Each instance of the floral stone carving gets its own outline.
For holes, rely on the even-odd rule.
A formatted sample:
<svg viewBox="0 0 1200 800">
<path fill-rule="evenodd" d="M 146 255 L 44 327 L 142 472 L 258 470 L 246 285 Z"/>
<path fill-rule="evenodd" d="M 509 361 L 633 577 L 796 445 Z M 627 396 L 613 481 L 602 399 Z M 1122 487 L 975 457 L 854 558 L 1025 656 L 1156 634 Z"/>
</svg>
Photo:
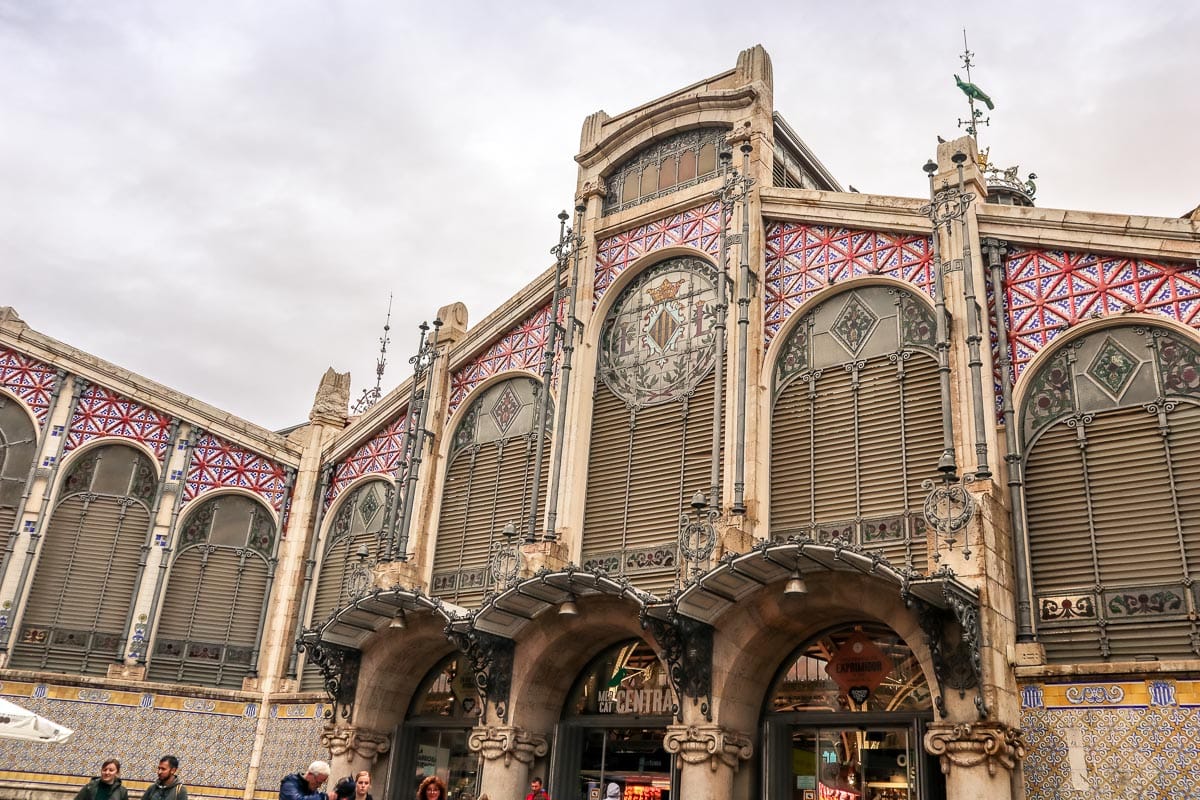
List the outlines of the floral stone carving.
<svg viewBox="0 0 1200 800">
<path fill-rule="evenodd" d="M 667 752 L 676 755 L 678 765 L 708 763 L 713 772 L 722 764 L 737 771 L 741 762 L 749 759 L 753 753 L 752 740 L 747 735 L 727 730 L 717 725 L 669 725 L 664 740 L 664 747 Z"/>
<path fill-rule="evenodd" d="M 479 752 L 489 762 L 503 757 L 506 768 L 514 759 L 525 764 L 532 763 L 533 759 L 543 757 L 548 753 L 549 745 L 547 738 L 543 735 L 531 733 L 521 728 L 513 726 L 485 726 L 474 728 L 468 738 L 468 746 L 472 752 Z"/>
<path fill-rule="evenodd" d="M 1026 754 L 1026 747 L 1022 730 L 999 722 L 980 723 L 944 723 L 931 725 L 924 738 L 924 746 L 928 753 L 938 756 L 942 772 L 948 775 L 953 767 L 970 768 L 985 764 L 990 775 L 995 775 L 999 766 L 1011 771 Z"/>
</svg>

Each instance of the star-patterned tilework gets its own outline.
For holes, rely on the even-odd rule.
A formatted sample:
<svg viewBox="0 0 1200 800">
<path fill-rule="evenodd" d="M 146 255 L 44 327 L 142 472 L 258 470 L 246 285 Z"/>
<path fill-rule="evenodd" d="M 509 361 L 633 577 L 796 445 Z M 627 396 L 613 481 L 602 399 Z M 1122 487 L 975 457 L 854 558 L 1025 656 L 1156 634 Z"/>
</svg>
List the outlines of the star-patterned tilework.
<svg viewBox="0 0 1200 800">
<path fill-rule="evenodd" d="M 45 423 L 49 410 L 51 396 L 57 383 L 57 374 L 54 368 L 38 360 L 6 348 L 0 347 L 0 384 L 24 401 L 34 413 L 40 425 Z"/>
<path fill-rule="evenodd" d="M 551 317 L 551 304 L 548 302 L 524 319 L 472 360 L 452 373 L 449 415 L 453 414 L 473 389 L 486 379 L 508 370 L 527 370 L 535 373 L 540 372 L 545 363 L 545 352 Z M 565 297 L 558 313 L 561 321 L 566 303 Z"/>
<path fill-rule="evenodd" d="M 372 473 L 392 474 L 399 464 L 404 444 L 405 429 L 408 416 L 407 409 L 403 409 L 394 421 L 377 432 L 348 456 L 337 463 L 325 499 L 325 504 L 327 508 L 349 484 L 361 476 Z"/>
<path fill-rule="evenodd" d="M 70 451 L 94 439 L 102 437 L 121 437 L 142 443 L 150 447 L 161 461 L 170 444 L 171 417 L 154 410 L 100 386 L 91 385 L 81 396 L 69 429 L 65 449 Z"/>
<path fill-rule="evenodd" d="M 797 222 L 772 221 L 767 223 L 765 263 L 765 341 L 768 345 L 787 318 L 815 293 L 827 286 L 858 276 L 876 274 L 887 275 L 913 284 L 931 296 L 934 290 L 934 276 L 932 262 L 932 243 L 930 237 L 891 232 L 858 230 Z"/>
<path fill-rule="evenodd" d="M 183 498 L 185 502 L 192 500 L 208 490 L 225 487 L 236 487 L 246 489 L 259 495 L 278 511 L 283 509 L 287 486 L 287 476 L 283 466 L 265 457 L 244 449 L 211 434 L 205 433 L 196 440 L 184 490 Z"/>
<path fill-rule="evenodd" d="M 1027 364 L 1060 333 L 1089 318 L 1107 316 L 1132 311 L 1162 315 L 1200 330 L 1200 269 L 1179 264 L 1083 252 L 1037 249 L 1019 249 L 1007 255 L 1005 291 L 1006 312 L 1015 381 Z"/>
<path fill-rule="evenodd" d="M 595 267 L 593 307 L 598 302 L 614 281 L 633 261 L 653 251 L 676 245 L 691 245 L 715 257 L 719 256 L 720 202 L 713 201 L 704 205 L 662 218 L 630 230 L 600 240 L 597 245 L 598 256 Z"/>
</svg>

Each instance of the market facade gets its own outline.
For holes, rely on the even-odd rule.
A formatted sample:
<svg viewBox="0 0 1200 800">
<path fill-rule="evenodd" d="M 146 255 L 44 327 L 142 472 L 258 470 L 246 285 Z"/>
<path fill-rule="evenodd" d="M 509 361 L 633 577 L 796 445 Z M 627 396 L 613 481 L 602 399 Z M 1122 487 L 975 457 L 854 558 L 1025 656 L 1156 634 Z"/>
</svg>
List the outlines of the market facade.
<svg viewBox="0 0 1200 800">
<path fill-rule="evenodd" d="M 554 264 L 477 325 L 453 302 L 422 332 L 412 377 L 359 415 L 349 415 L 349 376 L 330 370 L 320 382 L 309 423 L 282 434 L 265 430 L 31 330 L 8 308 L 0 320 L 0 528 L 7 536 L 0 566 L 0 694 L 77 730 L 65 746 L 1 743 L 0 797 L 62 796 L 115 754 L 131 778 L 146 777 L 161 751 L 179 751 L 194 796 L 270 798 L 281 776 L 325 755 L 339 775 L 370 768 L 378 797 L 410 798 L 419 775 L 441 774 L 455 799 L 522 797 L 532 776 L 543 776 L 555 800 L 597 798 L 614 782 L 625 799 L 1131 797 L 1154 785 L 1179 798 L 1199 790 L 1200 597 L 1191 567 L 1200 552 L 1200 221 L 1037 209 L 1032 182 L 989 167 L 970 136 L 937 145 L 925 198 L 846 192 L 773 107 L 771 61 L 761 46 L 740 53 L 734 68 L 613 118 L 600 111 L 583 122 L 574 212 L 565 214 Z"/>
</svg>

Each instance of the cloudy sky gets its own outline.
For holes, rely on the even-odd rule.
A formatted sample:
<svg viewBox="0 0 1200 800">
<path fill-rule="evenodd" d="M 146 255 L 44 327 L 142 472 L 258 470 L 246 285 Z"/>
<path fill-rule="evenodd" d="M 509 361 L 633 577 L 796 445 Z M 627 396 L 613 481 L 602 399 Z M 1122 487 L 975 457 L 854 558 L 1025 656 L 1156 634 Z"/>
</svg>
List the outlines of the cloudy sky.
<svg viewBox="0 0 1200 800">
<path fill-rule="evenodd" d="M 579 131 L 583 116 L 601 108 L 613 114 L 733 66 L 739 49 L 761 42 L 773 56 L 776 106 L 840 181 L 866 192 L 919 196 L 926 190 L 921 166 L 934 150 L 937 135 L 952 139 L 966 103 L 954 86 L 965 25 L 976 57 L 975 80 L 997 103 L 982 137 L 994 160 L 1039 173 L 1039 206 L 1177 217 L 1200 203 L 1200 95 L 1200 4 L 1181 2 L 868 3 L 768 2 L 419 2 L 392 0 L 218 2 L 0 0 L 0 305 L 12 305 L 31 327 L 271 428 L 305 420 L 320 375 L 328 365 L 354 373 L 354 394 L 369 385 L 389 291 L 396 295 L 387 390 L 402 380 L 418 324 L 445 303 L 462 300 L 477 322 L 549 264 L 558 211 L 572 202 Z"/>
</svg>

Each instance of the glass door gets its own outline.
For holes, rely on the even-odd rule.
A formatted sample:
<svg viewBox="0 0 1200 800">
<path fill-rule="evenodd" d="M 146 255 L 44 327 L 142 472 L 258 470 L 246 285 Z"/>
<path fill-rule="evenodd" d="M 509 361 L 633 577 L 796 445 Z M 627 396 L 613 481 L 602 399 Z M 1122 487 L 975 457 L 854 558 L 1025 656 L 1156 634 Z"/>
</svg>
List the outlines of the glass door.
<svg viewBox="0 0 1200 800">
<path fill-rule="evenodd" d="M 794 726 L 791 730 L 791 796 L 796 800 L 916 800 L 921 796 L 919 790 L 918 760 L 910 730 L 906 728 L 846 727 L 817 728 Z"/>
</svg>

